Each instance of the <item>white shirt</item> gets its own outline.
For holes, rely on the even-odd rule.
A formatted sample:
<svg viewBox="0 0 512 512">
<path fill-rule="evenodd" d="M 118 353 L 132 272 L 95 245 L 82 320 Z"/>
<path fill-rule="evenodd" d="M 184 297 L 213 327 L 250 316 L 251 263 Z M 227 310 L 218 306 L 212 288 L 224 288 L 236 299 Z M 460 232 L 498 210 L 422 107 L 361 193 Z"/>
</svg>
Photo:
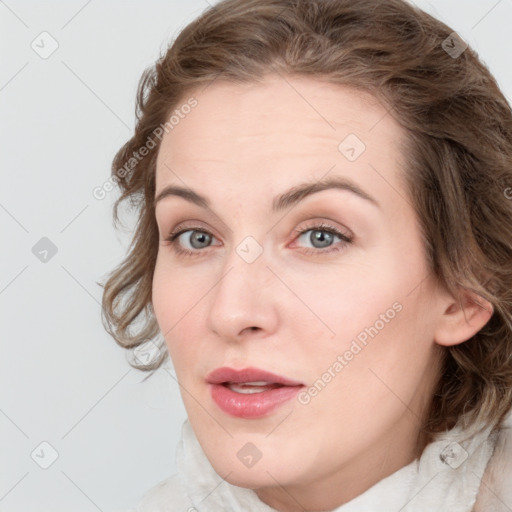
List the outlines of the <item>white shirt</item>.
<svg viewBox="0 0 512 512">
<path fill-rule="evenodd" d="M 419 458 L 386 477 L 352 500 L 336 508 L 331 512 L 512 512 L 512 409 L 498 431 L 488 428 L 464 441 L 460 435 L 464 433 L 459 424 L 447 433 L 439 434 L 434 441 L 427 445 Z M 254 490 L 239 487 L 222 480 L 210 464 L 201 447 L 188 420 L 184 421 L 176 455 L 177 473 L 162 481 L 145 493 L 136 508 L 126 512 L 277 512 L 260 500 Z"/>
</svg>

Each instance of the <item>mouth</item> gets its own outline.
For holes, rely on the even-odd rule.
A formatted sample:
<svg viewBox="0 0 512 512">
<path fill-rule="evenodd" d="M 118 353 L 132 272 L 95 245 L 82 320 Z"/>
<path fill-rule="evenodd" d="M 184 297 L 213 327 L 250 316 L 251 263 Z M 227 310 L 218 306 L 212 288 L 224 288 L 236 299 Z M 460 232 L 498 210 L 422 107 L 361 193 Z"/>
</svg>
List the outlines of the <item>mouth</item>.
<svg viewBox="0 0 512 512">
<path fill-rule="evenodd" d="M 246 368 L 239 370 L 226 367 L 221 367 L 208 374 L 206 380 L 209 386 L 212 399 L 223 412 L 235 417 L 249 419 L 259 418 L 269 415 L 286 402 L 292 399 L 305 384 L 300 382 L 256 368 Z"/>
</svg>

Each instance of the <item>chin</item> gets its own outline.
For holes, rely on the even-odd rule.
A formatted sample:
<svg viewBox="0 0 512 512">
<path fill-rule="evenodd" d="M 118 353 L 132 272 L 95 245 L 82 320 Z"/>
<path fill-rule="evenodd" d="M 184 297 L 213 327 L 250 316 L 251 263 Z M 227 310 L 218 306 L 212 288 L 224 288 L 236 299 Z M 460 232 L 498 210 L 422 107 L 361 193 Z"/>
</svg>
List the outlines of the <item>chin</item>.
<svg viewBox="0 0 512 512">
<path fill-rule="evenodd" d="M 274 487 L 279 484 L 282 485 L 289 485 L 301 480 L 302 473 L 304 472 L 304 461 L 298 460 L 296 456 L 291 461 L 282 454 L 278 454 L 276 450 L 262 447 L 263 454 L 261 458 L 249 468 L 239 459 L 237 453 L 239 449 L 233 451 L 229 448 L 220 452 L 217 446 L 213 453 L 205 452 L 216 473 L 230 483 L 239 487 L 254 489 L 258 489 L 268 487 Z"/>
<path fill-rule="evenodd" d="M 276 482 L 264 469 L 257 472 L 253 472 L 254 468 L 246 470 L 232 470 L 231 474 L 224 479 L 231 484 L 236 486 L 255 490 L 267 487 L 271 487 L 276 485 Z M 279 478 L 276 479 L 281 482 Z M 226 473 L 221 473 L 221 475 Z"/>
</svg>

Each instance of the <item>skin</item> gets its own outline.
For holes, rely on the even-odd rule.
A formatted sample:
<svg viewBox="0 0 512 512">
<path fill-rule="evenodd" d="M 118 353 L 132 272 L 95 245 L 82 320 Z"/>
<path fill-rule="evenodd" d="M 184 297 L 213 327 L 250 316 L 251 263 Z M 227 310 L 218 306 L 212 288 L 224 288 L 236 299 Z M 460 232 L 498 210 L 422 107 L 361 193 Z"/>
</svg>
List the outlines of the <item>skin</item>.
<svg viewBox="0 0 512 512">
<path fill-rule="evenodd" d="M 328 510 L 346 503 L 419 456 L 425 444 L 418 431 L 438 375 L 444 346 L 465 342 L 489 320 L 493 308 L 478 306 L 466 291 L 456 298 L 437 282 L 427 266 L 418 222 L 400 178 L 406 167 L 399 147 L 406 134 L 375 96 L 309 78 L 269 76 L 260 84 L 235 84 L 218 80 L 204 90 L 193 92 L 199 104 L 163 138 L 157 161 L 156 194 L 169 184 L 185 186 L 207 197 L 211 207 L 206 209 L 175 196 L 166 197 L 155 205 L 160 241 L 153 283 L 153 306 L 179 381 L 189 420 L 204 451 L 216 472 L 231 484 L 254 489 L 262 501 L 280 511 Z M 220 366 L 261 368 L 313 386 L 361 332 L 372 325 L 397 302 L 403 307 L 306 405 L 292 399 L 262 419 L 240 419 L 225 414 L 211 399 L 205 380 L 207 373 Z M 279 213 L 271 213 L 271 199 L 301 182 L 335 176 L 348 177 L 378 202 L 379 207 L 345 189 L 324 190 Z M 205 229 L 212 237 L 202 244 L 191 245 L 190 230 L 176 239 L 182 248 L 198 252 L 192 257 L 179 255 L 165 239 L 175 227 Z M 295 230 L 312 229 L 322 221 L 353 237 L 351 244 L 336 237 L 322 246 L 312 238 L 315 229 L 300 236 Z M 348 134 L 356 134 L 367 148 L 355 161 L 349 161 L 337 147 Z M 263 251 L 253 263 L 247 263 L 235 249 L 249 235 L 257 241 Z M 263 457 L 249 469 L 236 456 L 247 442 L 254 443 Z"/>
</svg>

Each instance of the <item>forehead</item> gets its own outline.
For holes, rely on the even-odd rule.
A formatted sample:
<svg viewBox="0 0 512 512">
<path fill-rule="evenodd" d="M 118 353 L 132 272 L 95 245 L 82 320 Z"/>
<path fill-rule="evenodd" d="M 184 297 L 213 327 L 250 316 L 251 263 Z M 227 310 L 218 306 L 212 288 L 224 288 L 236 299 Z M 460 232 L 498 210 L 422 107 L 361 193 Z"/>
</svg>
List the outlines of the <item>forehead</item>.
<svg viewBox="0 0 512 512">
<path fill-rule="evenodd" d="M 298 174 L 311 178 L 320 177 L 330 169 L 332 174 L 341 174 L 374 188 L 383 185 L 376 183 L 376 172 L 381 172 L 396 183 L 401 153 L 399 146 L 405 134 L 394 118 L 388 114 L 388 109 L 374 96 L 364 91 L 305 77 L 283 77 L 270 75 L 261 83 L 239 84 L 218 80 L 203 89 L 197 89 L 184 98 L 181 104 L 185 104 L 190 97 L 197 99 L 197 104 L 188 114 L 180 116 L 179 122 L 163 137 L 157 160 L 157 191 L 170 182 L 178 183 L 177 175 L 183 177 L 188 185 L 195 187 L 222 181 L 239 185 L 242 180 L 251 188 L 263 182 L 277 189 L 287 184 Z"/>
</svg>

